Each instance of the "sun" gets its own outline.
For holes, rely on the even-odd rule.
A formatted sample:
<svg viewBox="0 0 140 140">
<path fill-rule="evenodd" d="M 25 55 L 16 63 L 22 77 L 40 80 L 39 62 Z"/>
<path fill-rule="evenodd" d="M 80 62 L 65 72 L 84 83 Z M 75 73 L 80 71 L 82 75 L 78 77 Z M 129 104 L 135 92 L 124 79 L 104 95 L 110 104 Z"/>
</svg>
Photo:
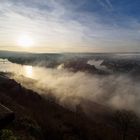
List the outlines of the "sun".
<svg viewBox="0 0 140 140">
<path fill-rule="evenodd" d="M 25 34 L 26 35 L 22 35 L 19 37 L 17 42 L 19 46 L 27 48 L 33 46 L 33 40 L 30 36 Z"/>
</svg>

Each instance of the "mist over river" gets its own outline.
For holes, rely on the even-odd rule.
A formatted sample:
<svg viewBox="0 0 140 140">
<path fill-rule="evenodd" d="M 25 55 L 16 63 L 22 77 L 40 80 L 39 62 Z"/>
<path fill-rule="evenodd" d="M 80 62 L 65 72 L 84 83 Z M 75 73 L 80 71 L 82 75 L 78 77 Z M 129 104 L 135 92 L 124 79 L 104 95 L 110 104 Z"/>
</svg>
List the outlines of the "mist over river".
<svg viewBox="0 0 140 140">
<path fill-rule="evenodd" d="M 47 98 L 47 96 L 51 96 L 55 98 L 58 103 L 64 106 L 68 106 L 72 108 L 75 108 L 78 104 L 82 104 L 83 100 L 87 100 L 99 103 L 110 107 L 122 109 L 127 109 L 132 110 L 139 114 L 140 114 L 140 81 L 136 80 L 135 80 L 127 74 L 114 74 L 102 76 L 95 74 L 91 74 L 86 72 L 82 72 L 80 71 L 74 72 L 59 66 L 55 68 L 50 68 L 34 66 L 26 65 L 22 65 L 9 62 L 7 59 L 0 59 L 0 72 L 9 72 L 14 74 L 11 78 L 15 79 L 16 81 L 20 83 L 27 88 L 31 89 L 44 96 Z"/>
<path fill-rule="evenodd" d="M 6 59 L 0 59 L 0 72 L 8 72 L 19 75 L 22 75 L 26 77 L 33 78 L 33 67 L 28 65 L 22 65 L 16 64 L 11 62 Z"/>
</svg>

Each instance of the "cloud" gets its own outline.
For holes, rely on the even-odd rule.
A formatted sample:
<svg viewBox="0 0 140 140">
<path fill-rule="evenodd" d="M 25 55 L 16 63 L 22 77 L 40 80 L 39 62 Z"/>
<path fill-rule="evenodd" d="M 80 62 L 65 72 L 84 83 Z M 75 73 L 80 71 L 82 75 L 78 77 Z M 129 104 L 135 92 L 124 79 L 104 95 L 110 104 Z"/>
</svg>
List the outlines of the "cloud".
<svg viewBox="0 0 140 140">
<path fill-rule="evenodd" d="M 111 4 L 110 0 L 106 0 L 106 2 L 110 8 L 111 9 L 113 9 L 113 5 Z"/>
<path fill-rule="evenodd" d="M 114 10 L 113 9 L 113 7 L 110 1 L 111 0 L 97 0 L 102 7 L 110 11 Z"/>
<path fill-rule="evenodd" d="M 74 43 L 78 44 L 80 41 L 82 44 L 83 29 L 84 29 L 83 25 L 76 21 L 70 19 L 66 20 L 69 22 L 67 22 L 61 17 L 66 10 L 57 3 L 53 1 L 53 9 L 50 11 L 46 10 L 42 10 L 31 7 L 25 7 L 25 5 L 19 4 L 21 5 L 16 5 L 11 7 L 7 6 L 5 6 L 2 10 L 4 14 L 5 15 L 1 17 L 1 24 L 2 28 L 1 28 L 3 32 L 7 32 L 7 37 L 6 39 L 2 38 L 4 40 L 11 40 L 10 37 L 14 35 L 16 41 L 16 36 L 23 32 L 27 32 L 31 33 L 34 38 L 39 42 L 37 45 L 44 45 L 48 44 L 48 46 L 56 46 L 57 43 L 61 46 L 66 46 Z M 11 44 L 14 42 L 10 42 Z M 8 12 L 7 10 L 8 7 Z"/>
<path fill-rule="evenodd" d="M 38 1 L 29 0 L 31 1 L 23 0 L 24 1 L 16 0 L 5 0 L 1 1 L 0 10 L 0 45 L 3 46 L 17 46 L 16 41 L 18 36 L 24 32 L 30 33 L 32 37 L 36 40 L 35 45 L 36 43 L 35 49 L 30 51 L 38 51 L 45 50 L 46 52 L 50 50 L 58 52 L 66 51 L 68 52 L 72 50 L 75 51 L 103 51 L 121 51 L 122 46 L 124 51 L 131 51 L 131 45 L 134 45 L 133 50 L 139 50 L 139 40 L 140 34 L 138 31 L 140 25 L 137 19 L 130 18 L 126 17 L 119 17 L 119 19 L 115 19 L 114 17 L 107 17 L 107 14 L 101 15 L 96 11 L 94 12 L 84 11 L 83 8 L 87 1 L 82 2 L 70 3 L 70 1 L 66 2 L 64 0 L 58 1 L 54 0 L 50 1 L 42 0 Z M 114 7 L 109 0 L 97 0 L 100 4 L 109 9 L 114 9 Z M 122 20 L 125 25 L 123 28 L 122 24 Z M 108 21 L 106 24 L 105 20 Z"/>
</svg>

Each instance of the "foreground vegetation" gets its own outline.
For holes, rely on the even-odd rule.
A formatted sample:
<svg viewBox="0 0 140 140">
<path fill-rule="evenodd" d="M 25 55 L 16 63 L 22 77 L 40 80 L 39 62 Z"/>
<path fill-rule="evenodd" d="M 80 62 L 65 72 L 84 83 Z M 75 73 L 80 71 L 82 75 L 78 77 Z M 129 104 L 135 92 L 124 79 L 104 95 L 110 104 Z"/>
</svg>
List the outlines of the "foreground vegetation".
<svg viewBox="0 0 140 140">
<path fill-rule="evenodd" d="M 24 88 L 13 80 L 1 77 L 0 88 L 0 103 L 9 108 L 13 111 L 15 115 L 15 119 L 7 125 L 0 130 L 0 139 L 3 140 L 135 140 L 140 138 L 140 126 L 139 119 L 132 111 L 122 110 L 114 111 L 105 118 L 103 113 L 103 119 L 98 121 L 98 116 L 94 118 L 87 117 L 79 106 L 78 111 L 74 112 L 64 108 L 51 100 L 44 99 L 36 93 L 30 90 Z"/>
</svg>

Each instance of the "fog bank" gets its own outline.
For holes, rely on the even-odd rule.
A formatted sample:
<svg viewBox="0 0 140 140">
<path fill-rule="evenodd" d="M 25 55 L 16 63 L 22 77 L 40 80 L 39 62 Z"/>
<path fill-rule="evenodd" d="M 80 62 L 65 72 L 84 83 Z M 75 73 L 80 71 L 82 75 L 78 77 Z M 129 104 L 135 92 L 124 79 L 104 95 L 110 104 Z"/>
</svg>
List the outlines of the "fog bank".
<svg viewBox="0 0 140 140">
<path fill-rule="evenodd" d="M 66 106 L 73 108 L 77 105 L 82 103 L 83 99 L 88 100 L 112 107 L 122 109 L 129 109 L 134 111 L 140 113 L 140 108 L 139 110 L 140 102 L 140 93 L 139 95 L 140 88 L 139 86 L 140 82 L 138 81 L 133 80 L 129 75 L 115 75 L 105 76 L 93 75 L 88 73 L 82 72 L 76 72 L 76 73 L 63 69 L 51 69 L 45 68 L 33 67 L 33 73 L 32 78 L 36 80 L 36 81 L 29 84 L 23 78 L 15 77 L 16 80 L 20 82 L 25 86 L 47 97 L 48 95 L 54 97 L 61 105 Z"/>
<path fill-rule="evenodd" d="M 14 64 L 7 61 L 8 62 L 2 63 L 1 62 L 1 66 L 0 71 L 9 72 L 15 73 L 13 74 L 15 75 L 10 78 L 13 78 L 27 88 L 31 89 L 46 97 L 46 98 L 51 97 L 55 98 L 55 99 L 58 103 L 62 105 L 73 109 L 78 105 L 83 103 L 82 100 L 87 100 L 95 102 L 104 105 L 119 109 L 127 109 L 132 110 L 138 113 L 140 113 L 140 92 L 139 94 L 140 88 L 140 81 L 137 80 L 137 81 L 128 74 L 114 74 L 102 76 L 95 74 L 90 74 L 86 72 L 73 72 L 63 68 L 62 66 L 60 69 L 60 66 L 56 68 L 34 67 L 31 66 Z M 100 64 L 99 62 L 96 66 Z"/>
</svg>

